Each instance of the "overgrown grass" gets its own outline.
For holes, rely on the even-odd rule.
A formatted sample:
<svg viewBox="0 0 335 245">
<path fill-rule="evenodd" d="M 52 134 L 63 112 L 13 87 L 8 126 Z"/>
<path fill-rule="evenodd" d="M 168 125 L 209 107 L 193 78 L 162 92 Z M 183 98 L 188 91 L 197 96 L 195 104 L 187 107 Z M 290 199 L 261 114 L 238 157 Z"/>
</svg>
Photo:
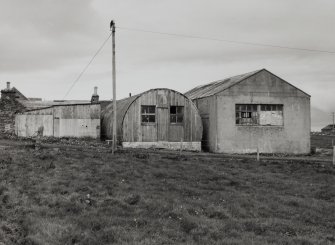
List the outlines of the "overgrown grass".
<svg viewBox="0 0 335 245">
<path fill-rule="evenodd" d="M 333 148 L 333 145 L 335 145 L 335 136 L 333 135 L 322 135 L 312 134 L 311 137 L 311 143 L 312 147 L 322 148 L 331 149 Z"/>
<path fill-rule="evenodd" d="M 123 151 L 114 155 L 82 149 L 61 150 L 46 149 L 38 151 L 26 148 L 1 149 L 0 162 L 0 241 L 6 244 L 174 244 L 317 244 L 335 244 L 335 171 L 332 166 L 294 161 L 265 161 L 257 162 L 251 159 L 243 160 L 213 157 L 209 155 L 196 157 L 191 155 L 174 157 L 168 153 Z"/>
</svg>

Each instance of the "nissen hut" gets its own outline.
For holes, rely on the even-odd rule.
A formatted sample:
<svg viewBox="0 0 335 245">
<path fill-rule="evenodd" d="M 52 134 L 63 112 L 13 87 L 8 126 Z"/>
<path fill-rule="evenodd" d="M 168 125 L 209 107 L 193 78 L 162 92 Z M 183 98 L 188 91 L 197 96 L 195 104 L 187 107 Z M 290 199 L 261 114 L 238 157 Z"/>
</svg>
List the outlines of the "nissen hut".
<svg viewBox="0 0 335 245">
<path fill-rule="evenodd" d="M 203 122 L 204 127 L 203 142 L 203 147 L 208 150 L 213 152 L 234 153 L 245 153 L 256 152 L 258 148 L 261 153 L 308 153 L 310 150 L 310 132 L 311 128 L 310 109 L 310 95 L 270 72 L 265 69 L 252 72 L 232 77 L 196 87 L 185 94 L 196 104 L 200 112 Z"/>
<path fill-rule="evenodd" d="M 179 149 L 181 147 L 186 150 L 194 150 L 201 151 L 202 122 L 197 109 L 193 102 L 184 95 L 173 90 L 167 89 L 153 89 L 143 93 L 117 101 L 117 135 L 118 143 L 122 143 L 123 147 L 140 148 L 148 148 L 152 147 L 159 148 Z M 103 138 L 108 139 L 112 139 L 113 114 L 113 105 L 109 104 L 102 112 L 101 133 Z"/>
</svg>

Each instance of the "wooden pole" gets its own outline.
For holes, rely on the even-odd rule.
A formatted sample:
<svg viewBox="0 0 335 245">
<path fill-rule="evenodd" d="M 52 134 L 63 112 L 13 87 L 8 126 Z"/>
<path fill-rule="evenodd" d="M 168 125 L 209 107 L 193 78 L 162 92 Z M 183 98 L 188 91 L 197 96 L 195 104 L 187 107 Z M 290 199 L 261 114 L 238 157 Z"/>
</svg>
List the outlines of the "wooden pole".
<svg viewBox="0 0 335 245">
<path fill-rule="evenodd" d="M 335 146 L 333 146 L 333 166 L 335 166 Z"/>
<path fill-rule="evenodd" d="M 112 43 L 113 51 L 112 61 L 113 75 L 112 73 L 113 79 L 113 139 L 112 144 L 113 142 L 112 149 L 112 155 L 115 152 L 117 143 L 116 130 L 116 118 L 117 114 L 116 105 L 116 71 L 115 52 L 115 23 L 112 19 L 111 25 L 112 35 Z"/>
</svg>

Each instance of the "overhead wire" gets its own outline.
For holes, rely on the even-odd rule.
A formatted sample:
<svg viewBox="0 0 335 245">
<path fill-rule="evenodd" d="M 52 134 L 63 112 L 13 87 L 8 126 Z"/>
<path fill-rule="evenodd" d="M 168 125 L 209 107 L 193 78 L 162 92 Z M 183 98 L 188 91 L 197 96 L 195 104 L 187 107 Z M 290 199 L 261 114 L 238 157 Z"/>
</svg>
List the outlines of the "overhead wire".
<svg viewBox="0 0 335 245">
<path fill-rule="evenodd" d="M 197 39 L 213 41 L 231 43 L 244 45 L 255 46 L 259 46 L 271 48 L 285 49 L 302 51 L 322 53 L 335 54 L 335 51 L 323 50 L 316 49 L 302 48 L 286 46 L 270 44 L 262 43 L 251 42 L 231 40 L 219 38 L 201 36 L 193 35 L 181 34 L 166 32 L 155 31 L 126 27 L 116 26 L 116 28 L 122 30 L 140 32 L 156 34 L 177 37 Z M 74 87 L 91 64 L 104 47 L 112 35 L 112 32 L 111 32 L 89 61 L 82 71 L 81 71 L 68 90 L 64 96 L 63 100 L 67 97 Z"/>
<path fill-rule="evenodd" d="M 218 38 L 208 37 L 193 35 L 180 34 L 167 32 L 162 32 L 133 28 L 116 26 L 118 27 L 115 27 L 122 30 L 148 33 L 165 35 L 170 36 L 188 38 L 206 40 L 231 43 L 246 45 L 256 46 L 260 46 L 272 48 L 286 49 L 302 51 L 313 52 L 324 53 L 335 54 L 335 51 L 322 50 L 316 49 L 303 48 L 286 46 L 270 44 L 262 43 L 251 42 L 241 41 L 231 40 Z"/>
<path fill-rule="evenodd" d="M 72 90 L 73 88 L 80 79 L 82 76 L 86 71 L 91 64 L 95 58 L 101 51 L 104 47 L 112 35 L 112 32 L 110 32 L 110 33 L 107 38 L 106 38 L 102 44 L 95 53 L 84 68 L 77 77 L 74 81 L 71 86 L 66 93 L 63 98 L 63 100 L 65 99 Z"/>
</svg>

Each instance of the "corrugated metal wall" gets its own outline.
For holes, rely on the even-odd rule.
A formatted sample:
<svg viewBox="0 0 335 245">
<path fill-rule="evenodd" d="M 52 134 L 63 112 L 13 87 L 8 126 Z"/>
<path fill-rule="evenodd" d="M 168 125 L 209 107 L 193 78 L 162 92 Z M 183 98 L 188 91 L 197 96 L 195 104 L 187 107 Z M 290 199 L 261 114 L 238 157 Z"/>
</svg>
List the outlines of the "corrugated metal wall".
<svg viewBox="0 0 335 245">
<path fill-rule="evenodd" d="M 36 136 L 39 127 L 43 126 L 43 136 L 66 137 L 85 137 L 100 138 L 100 104 L 85 104 L 83 105 L 77 105 L 55 106 L 54 107 L 26 112 L 22 114 L 17 114 L 15 121 L 16 134 L 21 137 L 27 137 Z"/>
</svg>

